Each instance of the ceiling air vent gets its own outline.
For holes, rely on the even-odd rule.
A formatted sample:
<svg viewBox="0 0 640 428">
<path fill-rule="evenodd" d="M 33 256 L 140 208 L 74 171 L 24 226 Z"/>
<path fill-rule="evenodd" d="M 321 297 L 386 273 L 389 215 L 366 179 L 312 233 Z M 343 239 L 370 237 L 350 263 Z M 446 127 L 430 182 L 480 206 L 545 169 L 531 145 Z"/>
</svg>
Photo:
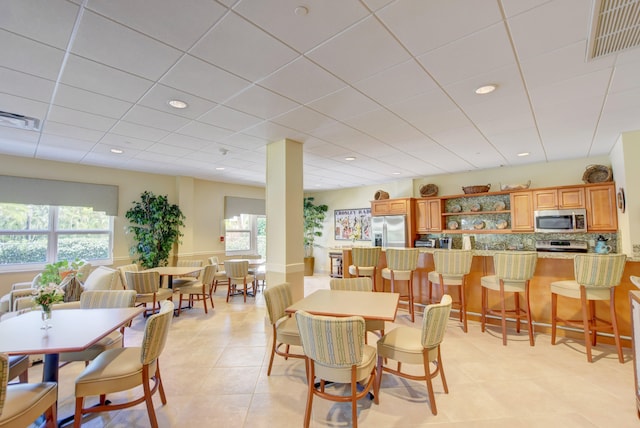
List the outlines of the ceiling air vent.
<svg viewBox="0 0 640 428">
<path fill-rule="evenodd" d="M 622 51 L 640 45 L 640 0 L 596 0 L 594 3 L 594 11 L 591 32 L 589 42 L 588 59 L 593 59 Z"/>
<path fill-rule="evenodd" d="M 38 119 L 26 116 L 2 111 L 0 111 L 0 126 L 6 126 L 21 129 L 27 130 L 31 130 L 40 131 L 40 120 Z"/>
</svg>

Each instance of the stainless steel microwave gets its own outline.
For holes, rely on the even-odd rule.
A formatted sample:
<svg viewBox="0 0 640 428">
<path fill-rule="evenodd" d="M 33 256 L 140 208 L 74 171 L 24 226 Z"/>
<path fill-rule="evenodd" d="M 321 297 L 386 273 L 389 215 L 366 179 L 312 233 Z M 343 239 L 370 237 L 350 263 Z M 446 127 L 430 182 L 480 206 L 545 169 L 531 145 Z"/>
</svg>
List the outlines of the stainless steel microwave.
<svg viewBox="0 0 640 428">
<path fill-rule="evenodd" d="M 534 218 L 535 224 L 534 228 L 535 232 L 550 233 L 583 233 L 587 232 L 586 209 L 562 209 L 560 210 L 538 210 L 534 211 Z"/>
</svg>

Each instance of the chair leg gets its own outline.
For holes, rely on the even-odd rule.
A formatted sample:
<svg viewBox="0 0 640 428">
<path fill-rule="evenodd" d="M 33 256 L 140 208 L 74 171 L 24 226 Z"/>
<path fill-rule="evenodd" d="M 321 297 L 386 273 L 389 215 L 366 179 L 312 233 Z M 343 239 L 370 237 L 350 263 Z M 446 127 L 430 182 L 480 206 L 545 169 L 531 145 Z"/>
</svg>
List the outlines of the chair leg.
<svg viewBox="0 0 640 428">
<path fill-rule="evenodd" d="M 351 383 L 350 387 L 351 391 L 352 419 L 352 424 L 353 428 L 357 428 L 357 388 L 356 369 L 355 364 L 351 370 Z"/>
<path fill-rule="evenodd" d="M 273 325 L 272 344 L 271 354 L 268 369 L 267 375 L 270 376 L 274 359 L 275 352 L 276 346 L 276 336 L 277 334 L 275 325 Z"/>
<path fill-rule="evenodd" d="M 435 401 L 435 396 L 433 388 L 432 378 L 430 368 L 430 364 L 428 360 L 428 352 L 425 350 L 423 353 L 423 362 L 425 373 L 425 377 L 428 394 L 429 398 L 430 408 L 433 415 L 437 415 L 437 409 Z"/>
<path fill-rule="evenodd" d="M 500 284 L 501 316 L 501 320 L 502 334 L 503 344 L 505 347 L 507 343 L 506 328 L 506 313 L 505 300 L 504 283 L 502 279 L 500 280 Z"/>
<path fill-rule="evenodd" d="M 81 424 L 82 417 L 83 399 L 85 397 L 76 397 L 76 401 L 74 417 L 74 428 L 80 428 Z"/>
<path fill-rule="evenodd" d="M 592 332 L 591 337 L 592 335 L 592 345 L 594 348 L 597 344 L 597 324 L 596 307 L 595 302 L 596 301 L 593 300 L 589 301 L 589 303 L 591 320 Z"/>
<path fill-rule="evenodd" d="M 45 419 L 45 427 L 48 428 L 57 428 L 58 424 L 57 417 L 57 406 L 58 404 L 56 400 L 44 413 Z"/>
<path fill-rule="evenodd" d="M 530 346 L 534 346 L 533 326 L 532 321 L 530 302 L 530 292 L 529 281 L 527 281 L 525 285 L 526 312 L 528 328 L 529 330 L 529 336 Z"/>
<path fill-rule="evenodd" d="M 481 332 L 485 332 L 486 317 L 487 305 L 487 289 L 484 287 L 480 287 L 482 288 L 481 293 L 481 307 L 482 305 L 481 314 Z"/>
<path fill-rule="evenodd" d="M 558 296 L 556 293 L 552 293 L 552 302 L 551 306 L 552 310 L 551 319 L 551 345 L 555 345 L 556 340 L 557 314 L 557 302 Z"/>
<path fill-rule="evenodd" d="M 414 304 L 413 287 L 413 273 L 411 273 L 410 276 L 408 283 L 409 291 L 408 289 L 409 299 L 409 308 L 411 320 L 412 323 L 415 322 Z"/>
<path fill-rule="evenodd" d="M 177 315 L 180 316 L 181 312 L 181 308 L 183 300 L 183 294 L 181 293 L 180 292 L 179 297 L 178 310 Z"/>
<path fill-rule="evenodd" d="M 465 287 L 466 277 L 463 277 L 461 285 L 459 286 L 460 294 L 460 304 L 461 320 L 463 324 L 463 330 L 466 334 L 467 333 L 468 329 L 467 321 L 466 306 Z"/>
<path fill-rule="evenodd" d="M 516 332 L 520 334 L 520 329 L 521 325 L 520 320 L 520 295 L 517 291 L 514 294 L 514 300 L 516 324 Z"/>
<path fill-rule="evenodd" d="M 619 360 L 620 363 L 624 363 L 624 359 L 621 345 L 620 336 L 618 328 L 617 318 L 615 308 L 615 287 L 611 287 L 610 304 L 610 313 L 612 327 L 617 351 Z"/>
<path fill-rule="evenodd" d="M 438 359 L 437 364 L 438 362 L 438 367 L 443 385 L 444 390 L 448 395 L 448 386 L 447 384 L 442 361 L 440 350 L 440 346 L 438 346 Z"/>
<path fill-rule="evenodd" d="M 308 376 L 307 377 L 308 382 L 307 401 L 305 411 L 305 416 L 304 427 L 309 428 L 310 424 L 312 404 L 314 392 L 315 372 L 313 361 L 308 358 L 305 358 Z"/>
<path fill-rule="evenodd" d="M 586 297 L 586 288 L 582 285 L 580 285 L 581 304 L 582 310 L 583 323 L 585 343 L 587 358 L 588 362 L 592 362 L 592 356 L 590 327 L 589 304 Z"/>
<path fill-rule="evenodd" d="M 142 370 L 143 386 L 144 396 L 150 422 L 151 428 L 158 428 L 158 424 L 156 416 L 152 399 L 151 390 L 149 384 L 150 381 L 148 369 L 148 365 L 144 365 Z"/>
</svg>

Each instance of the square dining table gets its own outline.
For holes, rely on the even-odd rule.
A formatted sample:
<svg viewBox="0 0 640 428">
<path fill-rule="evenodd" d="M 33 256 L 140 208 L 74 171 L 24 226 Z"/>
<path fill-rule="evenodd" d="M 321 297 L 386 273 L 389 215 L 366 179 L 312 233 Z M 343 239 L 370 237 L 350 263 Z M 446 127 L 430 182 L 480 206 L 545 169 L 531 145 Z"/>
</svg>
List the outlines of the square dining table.
<svg viewBox="0 0 640 428">
<path fill-rule="evenodd" d="M 167 277 L 167 282 L 168 288 L 173 288 L 173 280 L 174 276 L 182 276 L 204 270 L 204 267 L 173 266 L 162 266 L 144 270 L 144 272 L 158 272 L 161 278 L 163 277 Z"/>
<path fill-rule="evenodd" d="M 286 308 L 286 313 L 294 313 L 300 309 L 315 315 L 338 316 L 360 316 L 367 320 L 381 320 L 393 322 L 395 319 L 398 307 L 399 297 L 399 293 L 331 290 L 318 290 Z"/>
</svg>

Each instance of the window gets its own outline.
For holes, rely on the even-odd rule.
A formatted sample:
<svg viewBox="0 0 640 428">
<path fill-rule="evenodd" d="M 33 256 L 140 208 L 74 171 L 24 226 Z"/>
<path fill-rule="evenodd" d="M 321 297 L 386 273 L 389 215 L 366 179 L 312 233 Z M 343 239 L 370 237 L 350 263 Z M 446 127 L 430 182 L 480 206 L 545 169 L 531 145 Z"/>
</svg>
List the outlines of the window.
<svg viewBox="0 0 640 428">
<path fill-rule="evenodd" d="M 0 269 L 13 268 L 17 265 L 31 268 L 64 259 L 71 260 L 80 259 L 95 262 L 112 263 L 113 219 L 104 213 L 94 211 L 89 207 L 72 207 L 0 203 Z"/>
<path fill-rule="evenodd" d="M 262 258 L 266 258 L 266 216 L 260 215 L 243 214 L 229 219 L 225 219 L 225 250 L 227 254 L 260 254 Z"/>
</svg>

